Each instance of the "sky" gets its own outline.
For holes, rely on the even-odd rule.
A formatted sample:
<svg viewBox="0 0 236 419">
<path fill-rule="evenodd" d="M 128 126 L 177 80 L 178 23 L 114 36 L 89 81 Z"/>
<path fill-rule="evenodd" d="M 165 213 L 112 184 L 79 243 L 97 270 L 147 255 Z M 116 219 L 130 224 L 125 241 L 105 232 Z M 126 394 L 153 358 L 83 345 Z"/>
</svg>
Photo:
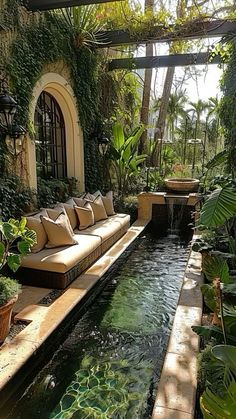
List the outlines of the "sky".
<svg viewBox="0 0 236 419">
<path fill-rule="evenodd" d="M 195 66 L 190 67 L 192 76 L 185 81 L 182 87 L 182 90 L 186 90 L 186 95 L 189 96 L 191 102 L 195 102 L 199 99 L 206 101 L 211 97 L 221 96 L 220 85 L 220 81 L 223 71 L 217 64 L 208 64 L 204 65 Z M 157 75 L 155 69 L 153 72 L 152 91 L 156 90 L 154 97 L 157 98 L 162 96 L 162 91 L 165 78 L 166 69 L 160 68 L 157 71 Z M 206 51 L 209 46 L 219 41 L 220 38 L 213 38 L 202 41 L 201 47 L 197 47 L 193 45 L 193 49 L 191 52 L 195 53 L 199 51 Z M 168 55 L 168 45 L 166 44 L 154 44 L 154 55 Z M 175 72 L 175 78 L 182 79 L 184 75 L 184 67 L 176 67 Z M 145 56 L 145 46 L 140 46 L 136 52 L 137 56 Z M 140 73 L 145 73 L 142 69 Z M 174 85 L 171 90 L 174 90 Z"/>
<path fill-rule="evenodd" d="M 221 93 L 219 84 L 222 74 L 222 70 L 216 65 L 214 64 L 206 66 L 197 66 L 197 70 L 201 72 L 202 74 L 192 78 L 185 82 L 182 89 L 186 89 L 186 93 L 189 98 L 193 102 L 197 101 L 198 99 L 207 100 L 208 98 L 217 96 L 220 97 Z M 184 72 L 180 69 L 176 67 L 176 75 L 179 76 Z"/>
<path fill-rule="evenodd" d="M 217 96 L 220 97 L 221 95 L 219 84 L 223 71 L 216 65 L 211 64 L 207 66 L 197 66 L 196 68 L 201 71 L 202 74 L 198 76 L 195 80 L 193 79 L 188 80 L 183 87 L 193 103 L 199 99 L 206 100 L 209 98 Z M 161 98 L 166 69 L 158 69 L 158 83 L 159 88 L 156 92 L 157 97 Z M 201 51 L 207 51 L 207 48 L 220 40 L 220 38 L 207 38 L 201 41 Z M 155 55 L 163 55 L 168 54 L 168 44 L 154 44 Z M 177 0 L 164 0 L 163 2 L 169 11 L 172 7 L 175 13 Z M 209 3 L 209 7 L 213 9 L 219 8 L 224 4 L 223 0 L 211 0 Z M 143 46 L 138 49 L 137 56 L 145 56 L 145 50 Z M 145 0 L 133 0 L 139 3 L 143 11 L 144 9 Z M 175 74 L 179 77 L 183 72 L 180 67 L 175 69 Z M 198 47 L 193 47 L 193 52 L 199 51 Z M 154 82 L 154 75 L 153 80 Z"/>
</svg>

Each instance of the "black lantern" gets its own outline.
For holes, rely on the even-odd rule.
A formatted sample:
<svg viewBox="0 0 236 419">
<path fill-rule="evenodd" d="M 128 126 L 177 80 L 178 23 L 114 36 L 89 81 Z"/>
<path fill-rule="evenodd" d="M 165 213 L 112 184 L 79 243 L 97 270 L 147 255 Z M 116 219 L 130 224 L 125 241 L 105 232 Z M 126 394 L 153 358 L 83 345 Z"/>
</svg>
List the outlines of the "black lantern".
<svg viewBox="0 0 236 419">
<path fill-rule="evenodd" d="M 19 125 L 12 125 L 9 132 L 7 133 L 6 138 L 6 144 L 10 153 L 13 155 L 17 156 L 22 150 L 24 135 L 26 134 L 26 130 L 23 126 Z"/>
<path fill-rule="evenodd" d="M 109 140 L 109 139 L 104 136 L 102 136 L 99 138 L 98 145 L 100 154 L 104 157 L 106 154 L 108 150 L 110 141 Z"/>
<path fill-rule="evenodd" d="M 11 138 L 15 140 L 16 139 L 21 137 L 22 138 L 26 134 L 26 130 L 23 126 L 19 125 L 12 125 L 10 134 Z"/>
<path fill-rule="evenodd" d="M 6 93 L 2 93 L 1 95 L 0 93 L 0 123 L 3 129 L 4 129 L 8 132 L 11 128 L 17 108 L 17 103 L 10 95 Z"/>
<path fill-rule="evenodd" d="M 6 91 L 7 90 L 3 89 L 3 93 L 0 94 L 0 131 L 5 139 L 6 144 L 10 153 L 16 156 L 22 151 L 23 139 L 26 133 L 26 129 L 20 125 L 14 124 L 14 119 L 17 109 L 17 104 L 16 100 L 11 97 Z"/>
</svg>

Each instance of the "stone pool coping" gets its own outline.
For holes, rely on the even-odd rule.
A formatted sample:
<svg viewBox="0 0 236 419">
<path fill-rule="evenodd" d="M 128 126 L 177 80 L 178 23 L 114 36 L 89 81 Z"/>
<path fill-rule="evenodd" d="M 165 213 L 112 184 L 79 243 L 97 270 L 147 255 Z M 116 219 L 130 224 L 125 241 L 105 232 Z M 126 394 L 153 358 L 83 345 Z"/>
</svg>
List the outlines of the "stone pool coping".
<svg viewBox="0 0 236 419">
<path fill-rule="evenodd" d="M 200 286 L 203 282 L 203 277 L 201 271 L 201 254 L 191 250 L 184 276 L 173 325 L 165 358 L 158 387 L 157 394 L 152 415 L 152 419 L 194 419 L 197 383 L 197 356 L 199 352 L 199 336 L 192 331 L 191 326 L 196 325 L 201 325 L 202 313 L 202 296 Z M 193 240 L 200 236 L 194 235 Z"/>
<path fill-rule="evenodd" d="M 143 231 L 149 222 L 149 219 L 138 219 L 129 229 L 122 238 L 117 241 L 108 251 L 89 268 L 69 285 L 65 292 L 61 295 L 49 306 L 43 306 L 36 303 L 51 290 L 32 287 L 24 287 L 23 295 L 20 295 L 20 301 L 18 305 L 20 311 L 16 314 L 14 319 L 30 323 L 26 327 L 9 342 L 4 343 L 0 348 L 0 391 L 4 389 L 27 362 L 30 358 L 36 356 L 38 350 L 46 340 L 56 329 L 85 296 L 114 263 L 118 258 L 128 247 Z M 28 305 L 29 298 L 32 298 L 35 303 Z M 1 399 L 0 403 L 4 404 L 7 400 Z"/>
</svg>

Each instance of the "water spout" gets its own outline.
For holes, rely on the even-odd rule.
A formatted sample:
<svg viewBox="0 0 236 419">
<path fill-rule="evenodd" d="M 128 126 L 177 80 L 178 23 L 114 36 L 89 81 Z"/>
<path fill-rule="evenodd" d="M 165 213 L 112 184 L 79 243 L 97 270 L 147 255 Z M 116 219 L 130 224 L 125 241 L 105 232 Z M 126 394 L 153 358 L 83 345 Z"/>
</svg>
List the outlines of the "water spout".
<svg viewBox="0 0 236 419">
<path fill-rule="evenodd" d="M 168 215 L 169 227 L 167 231 L 168 233 L 168 237 L 171 238 L 175 238 L 179 236 L 180 230 L 180 226 L 183 218 L 185 205 L 186 205 L 188 200 L 188 195 L 187 197 L 183 196 L 171 196 L 165 195 L 165 199 L 167 206 Z"/>
</svg>

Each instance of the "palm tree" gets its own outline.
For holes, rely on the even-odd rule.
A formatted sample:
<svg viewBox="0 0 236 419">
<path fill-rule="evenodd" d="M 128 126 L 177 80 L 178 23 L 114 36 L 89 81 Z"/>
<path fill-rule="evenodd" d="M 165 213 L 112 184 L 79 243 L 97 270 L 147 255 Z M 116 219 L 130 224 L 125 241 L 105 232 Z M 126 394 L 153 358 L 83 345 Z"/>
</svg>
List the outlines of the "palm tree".
<svg viewBox="0 0 236 419">
<path fill-rule="evenodd" d="M 214 150 L 215 154 L 217 153 L 218 143 L 220 139 L 221 141 L 220 128 L 220 107 L 221 103 L 220 99 L 216 96 L 217 97 L 210 97 L 209 100 L 209 108 L 207 116 L 207 130 L 209 142 L 211 142 L 214 146 Z"/>
<path fill-rule="evenodd" d="M 180 117 L 183 117 L 186 113 L 185 106 L 188 100 L 185 91 L 181 91 L 174 93 L 173 92 L 170 96 L 168 104 L 167 113 L 167 117 L 168 125 L 170 129 L 170 136 L 172 141 L 173 141 L 178 123 Z"/>
<path fill-rule="evenodd" d="M 188 114 L 192 112 L 192 122 L 195 122 L 195 135 L 196 137 L 201 135 L 202 134 L 201 130 L 202 131 L 201 127 L 202 117 L 206 112 L 209 108 L 209 103 L 200 99 L 196 102 L 190 102 L 190 106 L 192 107 L 187 110 L 187 114 Z"/>
<path fill-rule="evenodd" d="M 168 103 L 167 110 L 167 127 L 169 128 L 170 132 L 170 137 L 173 142 L 174 138 L 180 117 L 184 117 L 186 113 L 186 111 L 185 106 L 188 100 L 187 96 L 185 91 L 180 90 L 173 93 L 171 93 L 170 96 Z M 154 111 L 158 111 L 160 107 L 160 99 L 158 99 L 154 104 L 153 109 Z"/>
</svg>

